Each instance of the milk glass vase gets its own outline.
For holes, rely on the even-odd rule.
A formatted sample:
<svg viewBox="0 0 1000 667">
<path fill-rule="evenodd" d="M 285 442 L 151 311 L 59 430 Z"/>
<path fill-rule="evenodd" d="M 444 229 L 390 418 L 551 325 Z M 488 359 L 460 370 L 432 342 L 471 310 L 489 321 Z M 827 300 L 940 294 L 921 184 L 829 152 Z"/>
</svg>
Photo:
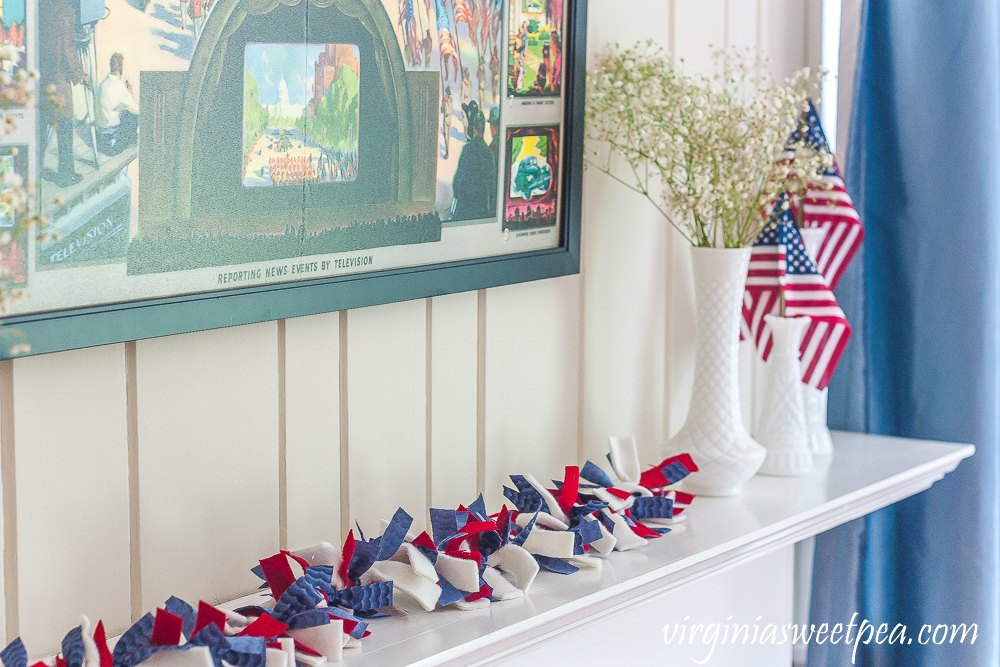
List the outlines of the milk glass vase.
<svg viewBox="0 0 1000 667">
<path fill-rule="evenodd" d="M 765 315 L 765 319 L 771 331 L 773 342 L 771 354 L 767 363 L 768 369 L 766 390 L 755 436 L 767 450 L 767 455 L 759 471 L 764 474 L 786 476 L 806 475 L 813 470 L 813 458 L 803 392 L 802 371 L 800 360 L 800 347 L 803 334 L 811 319 L 804 317 L 787 318 L 775 315 Z"/>
<path fill-rule="evenodd" d="M 747 273 L 751 252 L 750 248 L 721 248 L 691 247 L 696 301 L 696 347 L 693 390 L 687 419 L 678 433 L 667 442 L 667 451 L 688 452 L 700 470 L 684 481 L 685 491 L 710 496 L 727 496 L 739 493 L 743 484 L 758 471 L 767 451 L 752 438 L 743 425 L 739 391 L 739 326 Z"/>
</svg>

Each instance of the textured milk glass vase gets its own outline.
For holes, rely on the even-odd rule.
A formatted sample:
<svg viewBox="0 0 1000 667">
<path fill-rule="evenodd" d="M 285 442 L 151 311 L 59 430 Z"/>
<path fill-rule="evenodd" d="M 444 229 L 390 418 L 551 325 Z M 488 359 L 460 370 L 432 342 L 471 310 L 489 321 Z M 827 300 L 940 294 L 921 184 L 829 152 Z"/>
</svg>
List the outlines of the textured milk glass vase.
<svg viewBox="0 0 1000 667">
<path fill-rule="evenodd" d="M 739 493 L 743 484 L 757 472 L 765 457 L 766 450 L 752 438 L 743 425 L 740 404 L 738 368 L 739 323 L 751 250 L 747 248 L 732 249 L 691 247 L 696 300 L 696 350 L 692 398 L 686 422 L 680 430 L 667 444 L 667 451 L 689 452 L 700 470 L 685 480 L 684 489 L 691 493 L 713 496 L 727 496 Z"/>
<path fill-rule="evenodd" d="M 831 434 L 827 424 L 828 394 L 828 389 L 820 390 L 807 385 L 803 385 L 803 390 L 807 423 L 809 431 L 810 448 L 814 456 L 830 456 L 833 452 L 833 443 Z M 800 232 L 808 255 L 816 264 L 818 257 L 819 249 L 827 233 L 827 228 L 800 228 Z"/>
<path fill-rule="evenodd" d="M 805 475 L 813 470 L 813 461 L 803 395 L 802 370 L 800 360 L 800 347 L 803 333 L 810 320 L 806 317 L 787 318 L 774 315 L 766 315 L 765 319 L 772 332 L 773 345 L 768 364 L 768 375 L 761 413 L 755 435 L 757 439 L 767 450 L 767 456 L 759 471 L 764 474 L 787 476 Z"/>
</svg>

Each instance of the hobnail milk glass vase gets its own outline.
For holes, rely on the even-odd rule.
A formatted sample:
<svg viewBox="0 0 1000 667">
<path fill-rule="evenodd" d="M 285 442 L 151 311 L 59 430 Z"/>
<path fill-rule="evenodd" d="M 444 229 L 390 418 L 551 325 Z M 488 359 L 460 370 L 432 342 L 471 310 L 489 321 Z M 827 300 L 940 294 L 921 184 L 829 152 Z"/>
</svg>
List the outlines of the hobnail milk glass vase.
<svg viewBox="0 0 1000 667">
<path fill-rule="evenodd" d="M 700 470 L 685 480 L 684 489 L 692 493 L 713 496 L 725 496 L 737 494 L 744 483 L 757 472 L 765 457 L 766 450 L 752 438 L 743 425 L 739 391 L 739 325 L 751 250 L 747 248 L 732 249 L 691 247 L 696 300 L 696 348 L 693 391 L 688 416 L 680 431 L 667 442 L 667 451 L 689 452 Z"/>
<path fill-rule="evenodd" d="M 774 315 L 766 315 L 765 319 L 772 332 L 773 345 L 768 364 L 766 391 L 755 437 L 767 450 L 767 456 L 759 471 L 764 474 L 788 476 L 806 475 L 813 470 L 813 461 L 803 395 L 802 370 L 800 360 L 800 347 L 803 333 L 810 320 L 806 317 L 787 318 Z"/>
<path fill-rule="evenodd" d="M 827 424 L 828 389 L 821 390 L 803 384 L 803 390 L 807 423 L 809 432 L 810 447 L 814 456 L 830 456 L 833 452 L 833 443 L 831 434 Z M 828 231 L 826 228 L 807 228 L 799 229 L 808 255 L 815 263 L 818 257 L 819 249 Z"/>
</svg>

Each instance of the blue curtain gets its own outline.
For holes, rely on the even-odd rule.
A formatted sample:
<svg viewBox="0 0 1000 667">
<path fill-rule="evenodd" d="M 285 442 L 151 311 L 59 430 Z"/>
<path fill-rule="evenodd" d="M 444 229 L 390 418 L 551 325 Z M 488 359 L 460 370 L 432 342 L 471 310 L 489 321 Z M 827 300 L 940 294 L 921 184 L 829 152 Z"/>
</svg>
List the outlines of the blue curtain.
<svg viewBox="0 0 1000 667">
<path fill-rule="evenodd" d="M 855 611 L 872 623 L 907 624 L 912 644 L 860 646 L 857 664 L 874 666 L 995 667 L 1000 664 L 1000 505 L 998 457 L 1000 446 L 1000 4 L 995 0 L 868 0 L 864 6 L 846 178 L 867 231 L 865 246 L 838 288 L 838 297 L 854 327 L 854 337 L 830 388 L 830 426 L 874 433 L 976 444 L 977 454 L 928 491 L 817 538 L 811 622 L 847 622 Z M 964 623 L 978 624 L 976 644 L 919 645 L 917 635 L 922 625 Z M 850 665 L 853 646 L 810 645 L 809 667 Z"/>
</svg>

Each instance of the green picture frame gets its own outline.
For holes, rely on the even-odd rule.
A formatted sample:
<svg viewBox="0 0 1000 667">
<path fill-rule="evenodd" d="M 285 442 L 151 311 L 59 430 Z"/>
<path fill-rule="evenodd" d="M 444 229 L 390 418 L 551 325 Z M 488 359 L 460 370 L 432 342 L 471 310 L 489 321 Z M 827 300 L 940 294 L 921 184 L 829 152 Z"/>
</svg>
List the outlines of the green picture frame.
<svg viewBox="0 0 1000 667">
<path fill-rule="evenodd" d="M 560 121 L 563 134 L 561 157 L 562 168 L 559 201 L 562 222 L 555 231 L 559 242 L 551 248 L 423 265 L 265 285 L 241 286 L 222 290 L 4 317 L 0 329 L 0 358 L 48 353 L 113 343 L 310 315 L 500 286 L 579 273 L 580 261 L 580 229 L 582 200 L 587 0 L 565 0 L 564 94 Z M 400 172 L 416 184 L 422 176 L 420 169 L 404 170 Z M 337 0 L 341 4 L 362 6 L 374 0 Z"/>
</svg>

